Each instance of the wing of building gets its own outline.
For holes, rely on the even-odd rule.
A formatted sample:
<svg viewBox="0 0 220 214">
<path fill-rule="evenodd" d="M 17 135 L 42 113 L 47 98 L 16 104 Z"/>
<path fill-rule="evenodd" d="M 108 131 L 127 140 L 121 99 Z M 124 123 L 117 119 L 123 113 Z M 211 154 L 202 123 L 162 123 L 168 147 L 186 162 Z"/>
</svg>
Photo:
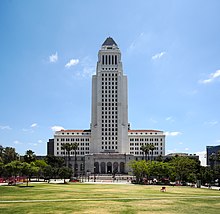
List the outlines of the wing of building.
<svg viewBox="0 0 220 214">
<path fill-rule="evenodd" d="M 70 153 L 70 158 L 72 163 L 77 165 L 76 169 L 78 174 L 83 174 L 86 172 L 106 174 L 107 173 L 128 173 L 129 169 L 127 163 L 132 160 L 141 160 L 148 154 L 148 158 L 154 159 L 158 156 L 165 156 L 165 136 L 163 131 L 155 130 L 131 130 L 128 121 L 128 100 L 127 77 L 123 72 L 123 68 L 121 60 L 121 53 L 115 41 L 109 36 L 102 45 L 98 53 L 98 59 L 96 73 L 92 78 L 92 101 L 91 122 L 89 130 L 63 130 L 55 132 L 54 139 L 50 139 L 48 143 L 48 154 L 59 156 L 65 156 L 68 151 L 62 150 L 64 144 L 71 143 L 69 144 L 77 143 L 78 147 L 76 151 L 72 150 Z M 143 152 L 141 147 L 145 145 L 154 145 L 153 149 L 149 150 L 147 154 Z M 77 164 L 74 158 L 76 152 L 77 159 Z"/>
</svg>

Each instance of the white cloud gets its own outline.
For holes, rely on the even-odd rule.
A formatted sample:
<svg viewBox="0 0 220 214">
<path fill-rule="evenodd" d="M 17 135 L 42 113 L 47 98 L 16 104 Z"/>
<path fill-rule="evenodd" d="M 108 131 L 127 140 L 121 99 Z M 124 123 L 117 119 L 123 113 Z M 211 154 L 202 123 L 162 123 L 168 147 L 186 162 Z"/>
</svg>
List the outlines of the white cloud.
<svg viewBox="0 0 220 214">
<path fill-rule="evenodd" d="M 49 55 L 49 60 L 52 64 L 53 63 L 57 62 L 58 58 L 58 54 L 56 51 L 56 53 L 51 55 L 50 57 Z"/>
<path fill-rule="evenodd" d="M 96 70 L 95 66 L 93 65 L 97 64 L 88 56 L 85 57 L 81 60 L 80 65 L 79 71 L 76 71 L 73 76 L 79 78 L 87 78 L 87 77 L 91 78 L 91 76 L 95 74 Z"/>
<path fill-rule="evenodd" d="M 51 126 L 51 130 L 55 132 L 56 131 L 64 130 L 65 129 L 61 126 L 53 126 L 52 128 Z"/>
<path fill-rule="evenodd" d="M 215 141 L 218 143 L 220 143 L 220 140 Z"/>
<path fill-rule="evenodd" d="M 165 132 L 164 134 L 167 136 L 177 136 L 182 134 L 183 133 L 179 132 L 175 131 L 177 132 Z"/>
<path fill-rule="evenodd" d="M 17 145 L 20 145 L 24 143 L 19 142 L 21 141 L 15 140 L 13 143 Z"/>
<path fill-rule="evenodd" d="M 79 63 L 79 59 L 70 59 L 70 60 L 65 66 L 66 68 L 70 68 L 70 67 L 78 64 Z"/>
<path fill-rule="evenodd" d="M 136 49 L 137 49 L 138 46 L 141 46 L 142 41 L 143 43 L 144 33 L 143 32 L 141 33 L 133 40 L 128 49 L 128 52 L 132 52 Z"/>
<path fill-rule="evenodd" d="M 30 127 L 33 128 L 37 127 L 37 123 L 33 123 Z"/>
<path fill-rule="evenodd" d="M 216 78 L 220 77 L 220 70 L 218 70 L 215 72 L 210 74 L 208 79 L 203 80 L 199 80 L 199 83 L 203 84 L 207 84 L 213 82 Z"/>
<path fill-rule="evenodd" d="M 43 141 L 42 140 L 38 140 L 38 143 L 43 143 Z"/>
<path fill-rule="evenodd" d="M 201 165 L 204 166 L 208 165 L 206 163 L 206 151 L 199 151 L 201 152 L 196 152 L 196 155 L 200 156 L 199 157 L 200 162 L 201 160 Z"/>
<path fill-rule="evenodd" d="M 189 149 L 190 148 L 185 148 L 185 151 L 188 151 Z"/>
<path fill-rule="evenodd" d="M 171 123 L 175 121 L 173 118 L 174 117 L 169 116 L 171 117 L 168 117 L 164 120 L 171 122 Z"/>
<path fill-rule="evenodd" d="M 0 129 L 3 130 L 10 130 L 13 129 L 9 126 L 7 125 L 5 126 L 1 126 L 0 124 Z"/>
<path fill-rule="evenodd" d="M 218 124 L 218 121 L 214 120 L 211 121 L 205 122 L 204 123 L 205 125 L 214 126 Z"/>
<path fill-rule="evenodd" d="M 158 53 L 152 56 L 152 60 L 156 60 L 161 58 L 162 57 L 167 53 L 163 51 L 163 52 Z"/>
</svg>

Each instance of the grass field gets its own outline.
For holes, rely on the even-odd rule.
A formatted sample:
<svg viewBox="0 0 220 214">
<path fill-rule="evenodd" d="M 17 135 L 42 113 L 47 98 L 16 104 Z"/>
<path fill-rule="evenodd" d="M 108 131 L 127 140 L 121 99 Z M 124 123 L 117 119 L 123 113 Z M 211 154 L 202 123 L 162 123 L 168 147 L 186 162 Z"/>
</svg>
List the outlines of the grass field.
<svg viewBox="0 0 220 214">
<path fill-rule="evenodd" d="M 11 213 L 28 213 L 32 214 L 37 213 L 39 214 L 44 213 L 90 213 L 99 214 L 118 213 L 122 214 L 151 213 L 164 214 L 173 213 L 184 214 L 189 213 L 193 214 L 198 213 L 202 213 L 206 214 L 211 213 L 215 214 L 219 213 L 220 207 L 220 191 L 207 189 L 201 189 L 186 187 L 167 187 L 167 192 L 160 192 L 160 186 L 149 186 L 120 184 L 77 184 L 30 184 L 34 187 L 4 186 L 0 186 L 0 213 L 4 214 Z"/>
</svg>

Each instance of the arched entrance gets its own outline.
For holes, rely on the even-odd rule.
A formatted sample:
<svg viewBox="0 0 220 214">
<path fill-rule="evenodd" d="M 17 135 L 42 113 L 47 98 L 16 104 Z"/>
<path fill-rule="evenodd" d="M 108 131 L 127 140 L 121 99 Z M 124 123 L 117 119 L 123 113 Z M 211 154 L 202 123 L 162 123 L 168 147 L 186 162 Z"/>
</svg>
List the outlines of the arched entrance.
<svg viewBox="0 0 220 214">
<path fill-rule="evenodd" d="M 113 163 L 109 162 L 107 164 L 107 173 L 110 174 L 112 173 L 112 164 Z"/>
<path fill-rule="evenodd" d="M 96 162 L 94 164 L 94 173 L 98 174 L 99 172 L 99 164 L 100 163 Z"/>
<path fill-rule="evenodd" d="M 104 162 L 101 162 L 101 173 L 104 174 L 106 173 L 105 166 L 106 166 Z"/>
<path fill-rule="evenodd" d="M 113 172 L 114 174 L 118 173 L 118 162 L 114 162 L 113 165 Z"/>
<path fill-rule="evenodd" d="M 124 162 L 120 162 L 120 173 L 125 173 L 125 166 Z"/>
</svg>

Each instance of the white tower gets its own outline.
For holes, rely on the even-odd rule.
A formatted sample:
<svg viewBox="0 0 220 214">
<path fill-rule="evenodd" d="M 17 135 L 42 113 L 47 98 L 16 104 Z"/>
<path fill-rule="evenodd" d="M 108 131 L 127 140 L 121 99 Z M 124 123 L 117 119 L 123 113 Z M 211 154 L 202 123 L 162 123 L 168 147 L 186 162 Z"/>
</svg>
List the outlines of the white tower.
<svg viewBox="0 0 220 214">
<path fill-rule="evenodd" d="M 91 127 L 91 142 L 90 153 L 129 153 L 128 132 L 128 112 L 127 89 L 127 77 L 123 75 L 123 71 L 121 59 L 121 53 L 117 45 L 114 40 L 109 36 L 102 45 L 101 49 L 98 54 L 98 59 L 96 73 L 92 78 L 92 104 Z"/>
</svg>

